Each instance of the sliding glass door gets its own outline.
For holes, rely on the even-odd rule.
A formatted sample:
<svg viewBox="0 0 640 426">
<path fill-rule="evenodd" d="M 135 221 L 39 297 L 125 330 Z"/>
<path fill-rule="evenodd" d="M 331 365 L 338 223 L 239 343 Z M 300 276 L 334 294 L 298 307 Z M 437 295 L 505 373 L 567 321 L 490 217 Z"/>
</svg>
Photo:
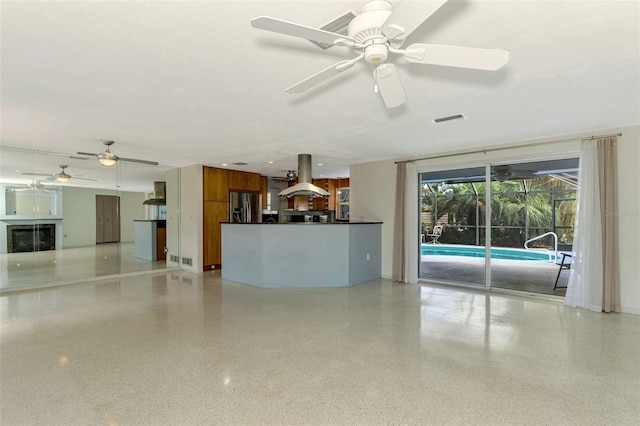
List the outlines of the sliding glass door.
<svg viewBox="0 0 640 426">
<path fill-rule="evenodd" d="M 568 269 L 559 267 L 565 252 L 565 262 L 570 262 L 576 206 L 578 158 L 568 159 L 492 165 L 491 188 L 491 287 L 522 291 L 540 294 L 565 295 Z"/>
<path fill-rule="evenodd" d="M 429 173 L 421 173 L 420 178 L 421 200 L 420 222 L 421 246 L 419 277 L 425 279 L 450 282 L 464 285 L 485 286 L 485 167 L 456 169 Z"/>
<path fill-rule="evenodd" d="M 562 260 L 570 264 L 576 205 L 578 158 L 524 162 L 499 163 L 475 167 L 420 173 L 420 266 L 419 275 L 421 279 L 464 285 L 497 288 L 552 295 L 565 295 L 568 269 L 561 267 Z M 489 216 L 490 229 L 486 228 Z"/>
</svg>

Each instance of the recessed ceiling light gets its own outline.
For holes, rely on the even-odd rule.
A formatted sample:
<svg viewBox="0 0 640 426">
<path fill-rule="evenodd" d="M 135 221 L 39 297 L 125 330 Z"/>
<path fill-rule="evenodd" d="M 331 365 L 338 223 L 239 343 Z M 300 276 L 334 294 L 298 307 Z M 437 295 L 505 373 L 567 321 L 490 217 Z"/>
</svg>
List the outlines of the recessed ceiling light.
<svg viewBox="0 0 640 426">
<path fill-rule="evenodd" d="M 271 161 L 268 161 L 268 164 L 272 164 L 275 162 Z"/>
<path fill-rule="evenodd" d="M 318 166 L 323 166 L 323 163 L 317 163 Z"/>
<path fill-rule="evenodd" d="M 222 163 L 222 166 L 228 166 L 228 164 L 226 163 Z"/>
<path fill-rule="evenodd" d="M 444 117 L 437 118 L 432 121 L 435 123 L 440 123 L 453 120 L 461 119 L 465 119 L 465 116 L 462 114 L 455 114 L 457 115 L 453 115 Z"/>
</svg>

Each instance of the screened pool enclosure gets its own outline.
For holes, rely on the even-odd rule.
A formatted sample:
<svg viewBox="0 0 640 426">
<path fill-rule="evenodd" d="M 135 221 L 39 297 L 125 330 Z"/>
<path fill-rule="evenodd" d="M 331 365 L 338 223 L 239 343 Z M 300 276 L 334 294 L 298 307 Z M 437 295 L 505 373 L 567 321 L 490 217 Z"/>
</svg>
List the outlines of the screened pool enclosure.
<svg viewBox="0 0 640 426">
<path fill-rule="evenodd" d="M 573 239 L 578 181 L 578 158 L 510 164 L 500 164 L 484 167 L 444 170 L 420 173 L 420 232 L 422 237 L 420 278 L 479 286 L 505 288 L 539 293 L 563 295 L 568 273 L 559 273 L 558 263 L 563 252 L 570 255 Z M 434 231 L 441 234 L 434 239 Z M 486 177 L 488 169 L 492 175 Z"/>
</svg>

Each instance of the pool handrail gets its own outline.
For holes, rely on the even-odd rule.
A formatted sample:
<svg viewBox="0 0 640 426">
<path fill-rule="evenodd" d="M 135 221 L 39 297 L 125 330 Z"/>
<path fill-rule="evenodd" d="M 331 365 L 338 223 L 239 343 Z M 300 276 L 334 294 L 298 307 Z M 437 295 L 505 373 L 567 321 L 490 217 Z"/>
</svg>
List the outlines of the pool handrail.
<svg viewBox="0 0 640 426">
<path fill-rule="evenodd" d="M 558 238 L 556 233 L 552 231 L 545 233 L 525 241 L 524 245 L 525 249 L 534 250 L 544 250 L 548 253 L 549 259 L 549 263 L 553 263 L 558 257 Z M 553 260 L 551 251 L 545 248 L 537 249 L 539 248 L 529 248 L 528 243 L 545 237 L 549 235 L 552 235 L 554 239 L 554 245 L 555 257 Z"/>
</svg>

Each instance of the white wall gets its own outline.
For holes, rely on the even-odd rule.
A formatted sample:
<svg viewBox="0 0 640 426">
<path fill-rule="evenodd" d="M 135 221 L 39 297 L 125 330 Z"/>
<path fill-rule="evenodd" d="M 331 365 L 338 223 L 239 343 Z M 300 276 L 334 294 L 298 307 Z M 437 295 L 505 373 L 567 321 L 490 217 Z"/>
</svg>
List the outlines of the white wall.
<svg viewBox="0 0 640 426">
<path fill-rule="evenodd" d="M 166 263 L 168 267 L 174 267 L 179 266 L 179 261 L 175 262 L 171 261 L 171 256 L 176 256 L 180 257 L 180 181 L 180 169 L 172 169 L 166 173 L 166 214 L 166 245 L 168 249 Z"/>
<path fill-rule="evenodd" d="M 395 194 L 396 166 L 393 160 L 353 165 L 350 169 L 350 219 L 354 221 L 368 220 L 375 221 L 382 221 L 382 276 L 390 279 L 391 273 L 393 238 L 393 228 L 395 204 Z"/>
<path fill-rule="evenodd" d="M 145 193 L 125 192 L 116 193 L 117 191 L 72 187 L 64 187 L 62 193 L 62 215 L 63 219 L 62 228 L 63 235 L 62 242 L 62 248 L 69 248 L 96 245 L 96 216 L 95 195 L 120 195 L 121 242 L 134 242 L 133 219 L 144 219 L 144 207 Z"/>
<path fill-rule="evenodd" d="M 483 154 L 468 155 L 435 160 L 425 160 L 416 162 L 419 171 L 434 170 L 451 166 L 457 167 L 479 165 L 489 161 L 513 158 L 536 159 L 554 152 L 559 155 L 578 150 L 580 137 L 621 132 L 622 136 L 618 138 L 620 234 L 620 249 L 621 295 L 623 311 L 628 312 L 640 313 L 640 263 L 637 259 L 640 252 L 640 166 L 640 125 L 621 128 L 590 131 L 582 134 L 566 135 L 532 141 L 514 141 L 510 146 L 539 142 L 576 138 L 575 141 L 544 145 L 544 149 L 534 147 L 513 149 Z M 352 217 L 383 221 L 382 242 L 382 276 L 391 278 L 396 168 L 394 160 L 384 161 L 352 165 L 350 171 L 351 201 L 350 205 Z M 440 155 L 442 153 L 417 153 L 414 158 Z M 476 147 L 479 149 L 492 147 Z"/>
<path fill-rule="evenodd" d="M 181 264 L 182 268 L 188 271 L 198 273 L 203 271 L 203 165 L 191 165 L 180 169 L 180 186 L 181 190 L 180 195 L 180 254 L 181 258 L 192 258 L 192 266 Z"/>
<path fill-rule="evenodd" d="M 141 192 L 119 192 L 117 194 L 120 198 L 120 212 L 121 242 L 134 242 L 135 238 L 134 224 L 134 220 L 145 219 L 145 207 L 143 204 L 146 198 L 146 194 Z"/>
<path fill-rule="evenodd" d="M 640 314 L 640 264 L 639 260 L 640 254 L 640 125 L 621 129 L 623 136 L 618 139 L 618 161 L 619 173 L 618 177 L 619 193 L 620 270 L 621 288 L 621 300 L 624 311 L 633 312 Z"/>
</svg>

